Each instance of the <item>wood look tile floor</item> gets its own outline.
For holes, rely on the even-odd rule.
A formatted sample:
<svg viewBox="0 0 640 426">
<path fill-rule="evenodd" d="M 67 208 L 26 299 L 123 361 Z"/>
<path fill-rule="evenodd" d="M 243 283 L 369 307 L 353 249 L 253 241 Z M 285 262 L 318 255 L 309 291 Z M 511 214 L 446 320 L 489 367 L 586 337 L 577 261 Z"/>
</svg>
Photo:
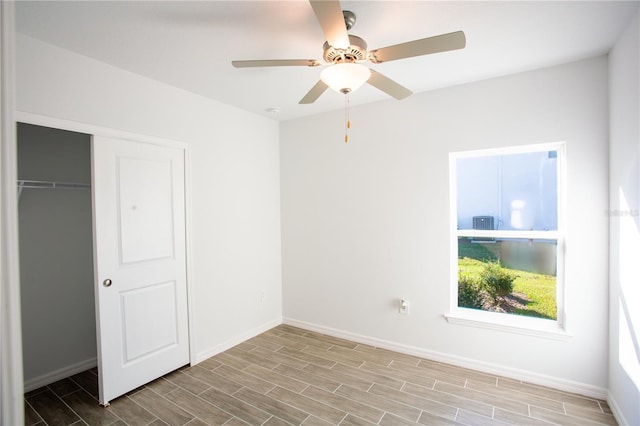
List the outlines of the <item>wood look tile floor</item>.
<svg viewBox="0 0 640 426">
<path fill-rule="evenodd" d="M 107 409 L 97 405 L 97 377 L 95 369 L 79 374 L 25 394 L 25 424 L 30 425 L 228 425 L 262 425 L 269 426 L 292 425 L 453 425 L 617 425 L 607 402 L 380 349 L 284 325 L 280 325 L 229 350 L 192 367 L 184 367 L 111 402 Z"/>
</svg>

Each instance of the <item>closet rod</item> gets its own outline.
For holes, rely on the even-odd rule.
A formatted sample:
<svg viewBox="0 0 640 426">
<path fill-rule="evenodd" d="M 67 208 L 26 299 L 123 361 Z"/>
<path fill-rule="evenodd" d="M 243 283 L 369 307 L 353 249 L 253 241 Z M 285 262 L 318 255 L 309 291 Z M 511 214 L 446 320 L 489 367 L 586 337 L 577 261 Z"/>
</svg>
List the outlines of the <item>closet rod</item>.
<svg viewBox="0 0 640 426">
<path fill-rule="evenodd" d="M 58 182 L 50 181 L 21 180 L 20 180 L 17 181 L 18 189 L 18 200 L 19 200 L 23 189 L 28 188 L 47 189 L 51 188 L 55 189 L 59 188 L 63 189 L 80 189 L 91 188 L 91 185 L 87 183 Z"/>
<path fill-rule="evenodd" d="M 84 188 L 91 188 L 91 185 L 87 183 L 58 182 L 52 181 L 45 181 L 23 180 L 18 180 L 18 187 L 23 188 L 73 188 L 77 189 Z"/>
</svg>

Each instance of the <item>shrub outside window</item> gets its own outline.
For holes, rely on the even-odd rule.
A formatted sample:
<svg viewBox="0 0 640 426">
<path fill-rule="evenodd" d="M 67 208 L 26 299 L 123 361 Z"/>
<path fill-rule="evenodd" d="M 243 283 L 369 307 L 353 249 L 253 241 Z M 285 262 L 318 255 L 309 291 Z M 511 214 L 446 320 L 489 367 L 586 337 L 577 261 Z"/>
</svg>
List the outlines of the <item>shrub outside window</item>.
<svg viewBox="0 0 640 426">
<path fill-rule="evenodd" d="M 564 143 L 549 144 L 457 153 L 450 153 L 450 181 L 452 228 L 451 316 L 461 315 L 480 321 L 487 320 L 507 325 L 514 323 L 535 328 L 544 324 L 562 328 L 564 321 L 563 247 L 564 217 Z"/>
</svg>

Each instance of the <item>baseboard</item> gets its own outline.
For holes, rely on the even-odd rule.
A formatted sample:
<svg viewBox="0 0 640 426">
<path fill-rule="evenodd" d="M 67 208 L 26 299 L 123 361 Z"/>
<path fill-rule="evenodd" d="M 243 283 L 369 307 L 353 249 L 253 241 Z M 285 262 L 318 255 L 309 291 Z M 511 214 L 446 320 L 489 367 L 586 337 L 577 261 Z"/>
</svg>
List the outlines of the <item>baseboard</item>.
<svg viewBox="0 0 640 426">
<path fill-rule="evenodd" d="M 269 330 L 278 325 L 282 324 L 282 318 L 277 318 L 238 335 L 220 344 L 202 351 L 198 352 L 192 360 L 192 365 L 197 364 L 209 358 L 225 351 L 249 339 Z"/>
<path fill-rule="evenodd" d="M 431 360 L 471 369 L 489 374 L 501 376 L 533 384 L 550 387 L 559 390 L 578 394 L 593 398 L 604 400 L 608 395 L 607 389 L 582 383 L 541 374 L 524 370 L 516 369 L 472 359 L 429 350 L 413 346 L 367 336 L 288 318 L 284 318 L 283 323 L 289 325 L 317 332 L 335 337 L 347 339 L 355 342 L 390 350 Z"/>
<path fill-rule="evenodd" d="M 618 424 L 622 426 L 627 425 L 632 425 L 628 422 L 619 406 L 610 391 L 608 395 L 606 399 L 609 406 Z"/>
<path fill-rule="evenodd" d="M 31 379 L 25 379 L 24 386 L 24 393 L 28 392 L 50 384 L 63 379 L 82 372 L 97 366 L 97 358 L 95 357 L 64 367 L 49 373 L 47 373 Z"/>
<path fill-rule="evenodd" d="M 97 366 L 97 358 L 96 357 L 76 363 L 31 379 L 25 379 L 24 388 L 25 393 L 60 380 L 82 372 Z M 203 361 L 208 358 L 229 349 L 278 325 L 282 324 L 282 318 L 277 318 L 234 337 L 216 346 L 197 353 L 192 361 L 193 365 Z"/>
</svg>

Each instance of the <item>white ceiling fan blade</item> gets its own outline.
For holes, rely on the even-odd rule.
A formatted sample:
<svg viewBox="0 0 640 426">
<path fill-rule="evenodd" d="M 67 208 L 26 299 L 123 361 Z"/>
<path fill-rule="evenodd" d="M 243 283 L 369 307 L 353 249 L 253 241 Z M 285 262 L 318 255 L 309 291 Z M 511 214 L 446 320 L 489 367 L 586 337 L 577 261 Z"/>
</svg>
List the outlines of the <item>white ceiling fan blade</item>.
<svg viewBox="0 0 640 426">
<path fill-rule="evenodd" d="M 313 87 L 299 102 L 299 104 L 310 104 L 316 101 L 319 97 L 319 96 L 323 94 L 328 87 L 322 80 L 319 80 Z"/>
<path fill-rule="evenodd" d="M 371 71 L 371 75 L 367 82 L 368 83 L 373 86 L 393 97 L 399 100 L 403 99 L 411 95 L 413 92 L 410 90 L 391 79 L 379 73 L 372 69 Z"/>
<path fill-rule="evenodd" d="M 324 33 L 328 43 L 335 48 L 342 49 L 348 48 L 350 44 L 340 3 L 338 0 L 309 0 L 318 21 Z"/>
<path fill-rule="evenodd" d="M 269 67 L 292 66 L 304 66 L 313 67 L 321 65 L 320 61 L 313 59 L 297 59 L 293 60 L 283 59 L 277 59 L 273 60 L 240 60 L 232 61 L 232 65 L 237 68 L 260 67 Z"/>
<path fill-rule="evenodd" d="M 381 63 L 406 58 L 436 53 L 464 48 L 466 44 L 466 38 L 463 31 L 456 31 L 458 32 L 449 33 L 399 44 L 369 51 L 370 59 L 372 63 Z"/>
</svg>

